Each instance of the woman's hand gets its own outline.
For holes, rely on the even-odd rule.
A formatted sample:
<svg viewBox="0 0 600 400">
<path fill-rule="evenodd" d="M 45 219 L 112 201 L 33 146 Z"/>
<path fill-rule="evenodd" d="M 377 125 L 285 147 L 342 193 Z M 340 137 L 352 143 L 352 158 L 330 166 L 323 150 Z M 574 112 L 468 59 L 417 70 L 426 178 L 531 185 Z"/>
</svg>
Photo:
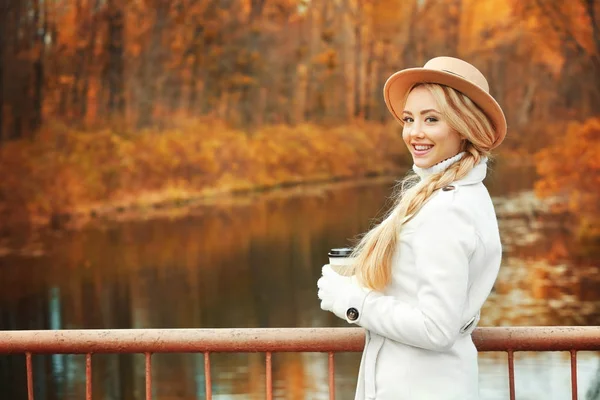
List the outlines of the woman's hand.
<svg viewBox="0 0 600 400">
<path fill-rule="evenodd" d="M 332 312 L 341 319 L 346 319 L 346 314 L 348 307 L 348 303 L 351 295 L 357 291 L 362 291 L 354 282 L 352 278 L 340 275 L 333 270 L 329 264 L 323 266 L 322 271 L 322 277 L 317 281 L 318 291 L 318 297 L 321 301 L 320 306 L 322 310 Z"/>
</svg>

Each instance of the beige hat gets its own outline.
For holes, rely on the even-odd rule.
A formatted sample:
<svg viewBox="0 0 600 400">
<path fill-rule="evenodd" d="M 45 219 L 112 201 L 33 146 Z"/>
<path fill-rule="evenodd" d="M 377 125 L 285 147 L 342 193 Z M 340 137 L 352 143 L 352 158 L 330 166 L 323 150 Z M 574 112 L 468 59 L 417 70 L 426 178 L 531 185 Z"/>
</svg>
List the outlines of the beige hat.
<svg viewBox="0 0 600 400">
<path fill-rule="evenodd" d="M 504 140 L 507 130 L 506 118 L 501 108 L 494 98 L 490 95 L 488 82 L 480 71 L 472 65 L 460 59 L 449 57 L 437 57 L 430 60 L 421 68 L 410 68 L 399 71 L 390 76 L 384 86 L 384 99 L 389 110 L 396 119 L 403 125 L 402 114 L 407 95 L 412 86 L 418 83 L 434 83 L 448 86 L 459 91 L 468 97 L 484 111 L 494 125 L 497 137 L 492 148 L 496 147 Z"/>
</svg>

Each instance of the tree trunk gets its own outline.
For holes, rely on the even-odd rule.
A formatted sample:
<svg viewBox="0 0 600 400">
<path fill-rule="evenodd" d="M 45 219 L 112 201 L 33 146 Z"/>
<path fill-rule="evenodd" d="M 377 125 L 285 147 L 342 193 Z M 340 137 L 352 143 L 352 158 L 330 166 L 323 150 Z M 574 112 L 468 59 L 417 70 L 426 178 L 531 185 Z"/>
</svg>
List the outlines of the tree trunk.
<svg viewBox="0 0 600 400">
<path fill-rule="evenodd" d="M 330 124 L 334 123 L 340 102 L 338 95 L 339 91 L 336 90 L 338 86 L 338 81 L 336 81 L 336 72 L 338 72 L 339 62 L 339 54 L 335 46 L 336 35 L 339 31 L 338 17 L 337 12 L 338 0 L 335 2 L 326 2 L 323 6 L 323 26 L 327 27 L 328 44 L 326 46 L 328 56 L 323 67 L 324 71 L 324 76 L 320 90 L 320 95 L 322 96 L 323 108 L 323 122 Z"/>
<path fill-rule="evenodd" d="M 84 118 L 87 107 L 87 97 L 81 88 L 81 82 L 86 78 L 82 77 L 85 73 L 85 49 L 76 44 L 74 73 L 73 82 L 71 89 L 70 105 L 68 100 L 64 111 L 78 120 Z M 77 31 L 80 38 L 86 35 L 85 22 L 89 17 L 89 15 L 84 15 L 82 4 L 82 0 L 77 0 L 76 6 L 76 17 Z M 73 110 L 75 110 L 74 115 L 73 115 Z"/>
<path fill-rule="evenodd" d="M 249 19 L 251 24 L 254 20 L 261 18 L 264 7 L 266 0 L 251 0 L 251 8 L 250 15 Z"/>
<path fill-rule="evenodd" d="M 6 28 L 6 16 L 8 9 L 7 0 L 0 0 L 0 146 L 4 140 L 4 72 L 4 55 Z"/>
<path fill-rule="evenodd" d="M 305 118 L 306 103 L 308 76 L 308 68 L 303 64 L 298 64 L 296 68 L 296 87 L 294 91 L 293 101 L 294 105 L 292 108 L 292 124 L 298 124 L 303 123 Z"/>
<path fill-rule="evenodd" d="M 191 70 L 191 76 L 189 81 L 188 104 L 188 111 L 191 116 L 198 112 L 204 114 L 209 111 L 209 105 L 208 96 L 214 96 L 214 91 L 210 92 L 211 86 L 211 82 L 208 78 L 208 73 L 207 69 L 202 69 L 205 60 L 202 56 L 208 54 L 215 41 L 218 40 L 218 33 L 210 29 L 208 34 L 206 34 L 206 22 L 217 19 L 216 13 L 218 4 L 218 0 L 211 0 L 205 7 L 201 16 L 196 17 L 194 21 L 195 25 L 194 35 L 189 47 L 187 54 L 193 54 L 193 60 Z"/>
<path fill-rule="evenodd" d="M 125 86 L 124 49 L 124 27 L 125 19 L 121 1 L 108 0 L 107 5 L 108 10 L 107 15 L 107 20 L 108 28 L 107 33 L 106 52 L 108 55 L 108 61 L 105 72 L 105 78 L 108 89 L 108 96 L 107 109 L 109 114 L 120 117 L 125 115 Z"/>
<path fill-rule="evenodd" d="M 258 101 L 258 86 L 257 82 L 260 78 L 259 73 L 256 69 L 256 64 L 253 58 L 248 57 L 247 64 L 242 67 L 240 72 L 249 78 L 251 83 L 244 85 L 241 89 L 239 108 L 241 116 L 241 122 L 244 126 L 253 127 L 255 126 L 257 117 L 256 104 Z M 257 31 L 250 33 L 249 41 L 247 45 L 246 51 L 250 54 L 258 53 L 258 44 L 260 40 L 260 33 L 257 29 Z M 253 18 L 260 18 L 260 16 L 256 16 Z"/>
<path fill-rule="evenodd" d="M 356 109 L 355 105 L 356 97 L 356 45 L 357 41 L 355 36 L 356 32 L 353 14 L 358 12 L 353 1 L 346 1 L 340 7 L 342 13 L 341 20 L 341 40 L 342 44 L 343 86 L 344 92 L 342 95 L 342 103 L 345 107 L 341 114 L 344 122 L 354 118 Z"/>
<path fill-rule="evenodd" d="M 13 18 L 11 29 L 13 44 L 12 48 L 13 52 L 11 59 L 12 64 L 8 68 L 11 74 L 12 86 L 18 89 L 11 92 L 10 101 L 11 120 L 10 139 L 18 139 L 22 138 L 27 130 L 28 123 L 27 118 L 31 110 L 31 70 L 28 68 L 30 64 L 19 59 L 22 51 L 32 51 L 32 47 L 31 22 L 24 17 L 27 12 L 23 3 L 13 2 L 15 12 Z"/>
<path fill-rule="evenodd" d="M 402 50 L 402 65 L 410 64 L 414 65 L 421 60 L 417 60 L 417 41 L 419 40 L 417 37 L 417 29 L 419 18 L 419 6 L 417 5 L 417 1 L 413 0 L 411 4 L 411 16 L 407 22 L 407 26 L 405 30 L 406 34 L 406 41 L 403 49 Z"/>
<path fill-rule="evenodd" d="M 24 128 L 23 127 L 23 116 L 19 113 L 13 116 L 13 125 L 12 134 L 10 138 L 11 139 L 19 139 L 23 137 Z"/>
<path fill-rule="evenodd" d="M 43 88 L 44 80 L 44 64 L 42 59 L 43 55 L 40 55 L 38 59 L 34 64 L 34 82 L 33 105 L 33 110 L 31 119 L 30 124 L 30 128 L 32 132 L 37 131 L 40 127 L 42 123 Z"/>
<path fill-rule="evenodd" d="M 95 15 L 92 19 L 90 29 L 89 40 L 84 52 L 85 58 L 83 65 L 83 70 L 82 85 L 80 93 L 81 102 L 80 113 L 80 118 L 85 119 L 88 111 L 88 95 L 90 80 L 90 68 L 93 62 L 96 39 L 98 28 L 98 22 Z M 99 8 L 100 0 L 96 0 L 95 10 Z"/>
<path fill-rule="evenodd" d="M 307 22 L 308 28 L 308 52 L 307 59 L 310 60 L 318 54 L 321 50 L 321 40 L 323 13 L 324 8 L 322 4 L 322 0 L 312 0 L 309 6 Z M 317 81 L 317 69 L 312 62 L 307 62 L 307 67 L 306 76 L 307 74 L 306 99 L 305 117 L 310 120 L 317 119 L 320 115 L 321 110 L 317 108 L 319 103 L 319 99 L 321 89 Z"/>
<path fill-rule="evenodd" d="M 194 35 L 187 54 L 193 54 L 193 61 L 191 67 L 190 74 L 188 98 L 188 113 L 193 116 L 197 109 L 198 91 L 198 82 L 200 78 L 201 54 L 203 54 L 202 37 L 203 39 L 204 27 L 198 22 L 194 30 Z"/>
<path fill-rule="evenodd" d="M 387 120 L 387 113 L 383 104 L 383 97 L 381 94 L 382 87 L 381 80 L 387 78 L 381 75 L 383 72 L 382 67 L 385 53 L 384 48 L 384 44 L 379 40 L 375 40 L 372 44 L 369 69 L 368 89 L 367 90 L 369 99 L 370 99 L 367 110 L 367 118 L 370 120 L 382 121 L 383 122 Z"/>
<path fill-rule="evenodd" d="M 452 0 L 449 5 L 449 17 L 447 23 L 447 29 L 449 30 L 449 34 L 446 37 L 447 41 L 446 45 L 448 50 L 450 48 L 450 55 L 455 57 L 459 56 L 460 31 L 461 24 L 462 10 L 463 7 L 462 0 Z"/>
<path fill-rule="evenodd" d="M 188 108 L 188 114 L 193 115 L 197 109 L 198 89 L 198 82 L 200 74 L 200 58 L 198 54 L 194 55 L 194 59 L 193 63 L 191 67 L 191 75 L 189 87 Z"/>
<path fill-rule="evenodd" d="M 593 0 L 585 0 L 585 9 L 590 21 L 592 33 L 592 42 L 594 45 L 591 56 L 592 60 L 592 68 L 596 70 L 592 72 L 591 76 L 593 80 L 591 87 L 597 89 L 590 92 L 591 102 L 591 110 L 597 110 L 600 106 L 600 44 L 600 17 L 596 13 L 597 2 Z"/>
<path fill-rule="evenodd" d="M 37 50 L 37 57 L 33 65 L 33 86 L 32 113 L 30 121 L 30 128 L 32 132 L 37 131 L 41 125 L 42 121 L 43 90 L 44 80 L 44 40 L 47 23 L 46 19 L 48 15 L 44 15 L 43 28 L 41 25 L 41 17 L 40 0 L 34 0 L 34 26 L 32 39 L 34 46 Z"/>
<path fill-rule="evenodd" d="M 250 79 L 251 83 L 244 86 L 241 91 L 240 101 L 239 105 L 243 124 L 252 127 L 259 124 L 259 121 L 264 119 L 264 116 L 258 114 L 261 112 L 255 107 L 261 103 L 261 92 L 260 88 L 261 72 L 257 66 L 261 63 L 253 57 L 248 57 L 246 64 L 242 67 L 240 72 L 245 75 Z M 251 7 L 248 27 L 250 31 L 247 37 L 246 51 L 251 55 L 258 54 L 260 59 L 262 53 L 259 47 L 262 40 L 262 20 L 265 0 L 251 0 Z"/>
<path fill-rule="evenodd" d="M 360 120 L 364 120 L 367 114 L 367 101 L 368 97 L 367 88 L 368 48 L 368 41 L 369 29 L 367 24 L 364 22 L 356 28 L 357 41 L 356 62 L 357 68 L 356 81 L 357 99 L 356 97 L 357 112 L 357 116 Z"/>
<path fill-rule="evenodd" d="M 155 8 L 155 14 L 154 23 L 152 27 L 150 43 L 146 50 L 146 54 L 141 67 L 142 93 L 139 102 L 139 106 L 137 124 L 138 128 L 142 128 L 149 127 L 153 122 L 153 115 L 158 85 L 157 81 L 164 51 L 162 44 L 162 35 L 167 23 L 167 19 L 170 2 L 167 0 L 157 0 Z"/>
<path fill-rule="evenodd" d="M 594 44 L 594 48 L 592 56 L 592 62 L 596 69 L 598 74 L 600 74 L 600 33 L 599 18 L 596 14 L 596 8 L 597 3 L 593 0 L 585 0 L 585 11 L 589 19 L 590 19 L 592 42 Z"/>
</svg>

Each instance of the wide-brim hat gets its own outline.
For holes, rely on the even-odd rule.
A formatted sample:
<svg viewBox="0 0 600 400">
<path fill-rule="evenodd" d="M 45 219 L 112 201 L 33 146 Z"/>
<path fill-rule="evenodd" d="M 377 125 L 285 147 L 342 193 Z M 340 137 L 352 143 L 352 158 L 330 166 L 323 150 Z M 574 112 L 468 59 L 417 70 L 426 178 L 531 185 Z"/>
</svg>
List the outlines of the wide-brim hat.
<svg viewBox="0 0 600 400">
<path fill-rule="evenodd" d="M 504 140 L 507 130 L 507 124 L 505 116 L 500 106 L 494 98 L 490 95 L 488 82 L 480 71 L 472 65 L 460 59 L 449 57 L 437 57 L 428 61 L 423 67 L 405 69 L 397 72 L 390 76 L 384 86 L 384 98 L 389 111 L 403 125 L 402 115 L 408 92 L 416 83 L 434 83 L 448 86 L 462 93 L 471 99 L 488 117 L 494 126 L 496 138 L 492 148 L 496 147 Z"/>
</svg>

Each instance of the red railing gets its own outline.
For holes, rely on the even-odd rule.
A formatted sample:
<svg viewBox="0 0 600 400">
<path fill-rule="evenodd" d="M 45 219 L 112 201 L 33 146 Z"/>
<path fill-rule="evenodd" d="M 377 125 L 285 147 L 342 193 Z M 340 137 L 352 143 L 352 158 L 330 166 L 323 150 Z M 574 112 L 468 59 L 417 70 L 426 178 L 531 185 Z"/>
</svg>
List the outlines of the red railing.
<svg viewBox="0 0 600 400">
<path fill-rule="evenodd" d="M 92 355 L 99 353 L 145 353 L 146 400 L 151 400 L 152 374 L 152 353 L 203 353 L 205 365 L 205 390 L 207 400 L 213 398 L 210 371 L 210 352 L 266 352 L 266 391 L 268 400 L 272 399 L 272 373 L 271 356 L 273 352 L 326 352 L 329 356 L 329 398 L 335 399 L 334 376 L 334 352 L 361 352 L 364 345 L 364 330 L 356 328 L 264 328 L 260 329 L 139 329 L 117 330 L 49 330 L 27 331 L 0 331 L 0 354 L 24 353 L 26 357 L 26 369 L 29 400 L 34 400 L 31 354 L 86 354 L 86 400 L 92 400 Z M 569 351 L 571 355 L 571 369 L 572 399 L 577 400 L 577 351 L 600 351 L 600 326 L 590 327 L 508 327 L 478 328 L 471 334 L 479 352 L 508 352 L 508 364 L 510 399 L 515 400 L 514 365 L 514 351 Z"/>
</svg>

